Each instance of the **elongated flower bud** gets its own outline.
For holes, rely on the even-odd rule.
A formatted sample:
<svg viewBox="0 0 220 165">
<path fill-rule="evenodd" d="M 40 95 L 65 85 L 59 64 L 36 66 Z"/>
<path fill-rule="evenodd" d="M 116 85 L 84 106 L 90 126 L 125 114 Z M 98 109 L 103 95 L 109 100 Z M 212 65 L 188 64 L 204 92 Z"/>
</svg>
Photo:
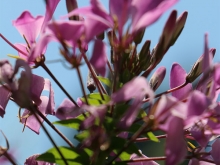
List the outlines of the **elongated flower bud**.
<svg viewBox="0 0 220 165">
<path fill-rule="evenodd" d="M 193 66 L 189 73 L 188 74 L 186 78 L 186 81 L 190 83 L 194 81 L 202 72 L 203 61 L 204 55 L 200 56 L 199 58 Z M 213 49 L 213 48 L 209 50 L 209 53 L 213 54 L 212 55 L 212 57 L 214 57 L 216 50 L 217 49 Z"/>
<path fill-rule="evenodd" d="M 162 59 L 164 55 L 169 48 L 170 43 L 172 39 L 175 27 L 176 22 L 177 12 L 176 10 L 173 10 L 168 19 L 163 30 L 163 32 L 160 38 L 159 42 L 156 47 L 155 49 L 155 53 L 152 56 L 151 62 L 156 66 Z"/>
<path fill-rule="evenodd" d="M 178 17 L 176 21 L 176 25 L 174 30 L 172 39 L 170 43 L 170 46 L 174 45 L 177 39 L 181 33 L 185 25 L 188 13 L 186 10 L 185 12 L 184 12 Z"/>
<path fill-rule="evenodd" d="M 134 38 L 134 41 L 137 46 L 140 42 L 141 43 L 142 40 L 145 32 L 145 29 L 139 31 L 138 32 Z"/>
<path fill-rule="evenodd" d="M 150 53 L 150 45 L 151 41 L 149 40 L 147 40 L 144 44 L 139 54 L 139 60 L 140 66 L 143 71 L 147 69 L 150 65 L 151 56 Z"/>
<path fill-rule="evenodd" d="M 166 74 L 166 68 L 162 66 L 163 67 L 158 68 L 154 73 L 151 78 L 149 82 L 150 86 L 154 91 L 159 87 L 163 80 Z"/>
</svg>

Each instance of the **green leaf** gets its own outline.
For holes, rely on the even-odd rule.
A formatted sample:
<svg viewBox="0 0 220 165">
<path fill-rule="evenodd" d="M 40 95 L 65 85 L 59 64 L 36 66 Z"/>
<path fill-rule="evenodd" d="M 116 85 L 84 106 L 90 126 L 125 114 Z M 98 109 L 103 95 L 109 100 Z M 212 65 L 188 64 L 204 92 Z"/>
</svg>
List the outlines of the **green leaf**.
<svg viewBox="0 0 220 165">
<path fill-rule="evenodd" d="M 109 87 L 111 87 L 111 83 L 109 79 L 104 77 L 98 76 L 96 77 L 104 84 Z"/>
<path fill-rule="evenodd" d="M 147 132 L 147 135 L 150 140 L 156 142 L 160 142 L 158 138 L 151 132 Z"/>
<path fill-rule="evenodd" d="M 125 151 L 122 152 L 119 156 L 119 157 L 122 161 L 125 160 L 129 160 L 131 155 L 131 154 L 136 153 L 136 154 L 141 156 L 138 149 L 134 143 L 131 144 L 127 147 Z M 110 140 L 112 140 L 111 144 L 110 148 L 111 146 L 111 148 L 114 152 L 116 154 L 122 149 L 127 141 L 127 140 L 122 138 L 116 137 L 114 137 Z"/>
<path fill-rule="evenodd" d="M 76 137 L 74 138 L 81 142 L 90 136 L 90 134 L 88 130 L 84 130 L 86 131 L 83 131 L 73 137 Z"/>
<path fill-rule="evenodd" d="M 78 130 L 81 123 L 84 119 L 84 117 L 82 114 L 78 116 L 78 117 L 73 119 L 63 120 L 53 122 L 53 124 L 55 124 L 70 128 L 75 129 L 77 129 Z"/>
<path fill-rule="evenodd" d="M 58 147 L 61 152 L 66 160 L 68 164 L 80 165 L 89 164 L 90 160 L 89 161 L 89 157 L 86 152 L 81 150 L 80 152 L 74 148 L 70 148 L 62 146 L 60 147 Z M 40 155 L 37 159 L 38 160 L 48 162 L 55 163 L 60 165 L 64 165 L 65 164 L 60 155 L 56 149 L 57 148 L 52 148 L 45 153 Z"/>
<path fill-rule="evenodd" d="M 108 95 L 104 94 L 103 93 L 104 100 L 102 100 L 102 98 L 100 94 L 98 93 L 94 93 L 87 95 L 87 99 L 90 106 L 91 105 L 97 106 L 102 104 L 106 104 L 110 101 L 110 97 Z M 84 97 L 81 98 L 81 99 L 84 103 L 86 102 Z"/>
</svg>

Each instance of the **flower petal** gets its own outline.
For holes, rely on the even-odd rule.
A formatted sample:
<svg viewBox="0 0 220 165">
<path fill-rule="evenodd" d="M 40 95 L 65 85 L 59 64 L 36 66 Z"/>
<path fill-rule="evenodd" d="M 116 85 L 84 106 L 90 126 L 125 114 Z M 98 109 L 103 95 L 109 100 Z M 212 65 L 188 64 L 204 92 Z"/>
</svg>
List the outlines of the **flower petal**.
<svg viewBox="0 0 220 165">
<path fill-rule="evenodd" d="M 38 115 L 37 115 L 40 120 L 42 122 L 40 123 L 38 121 L 32 113 L 32 115 L 28 117 L 26 123 L 25 122 L 26 119 L 24 118 L 22 118 L 22 122 L 24 125 L 24 122 L 26 126 L 36 133 L 39 134 L 39 130 L 41 126 L 41 124 L 42 123 L 43 123 L 44 120 Z M 41 103 L 38 107 L 39 111 L 45 116 L 48 114 L 45 113 L 48 105 L 49 98 L 46 96 L 41 96 L 42 103 L 41 101 Z M 25 110 L 23 114 L 22 113 L 22 117 L 23 117 L 29 114 L 30 112 L 29 110 Z"/>
<path fill-rule="evenodd" d="M 61 0 L 46 0 L 46 10 L 44 22 L 42 23 L 41 32 L 44 32 L 45 30 L 45 28 L 47 24 L 51 19 L 55 10 L 57 6 L 60 1 Z"/>
<path fill-rule="evenodd" d="M 13 26 L 17 27 L 16 28 L 23 37 L 23 34 L 31 46 L 34 43 L 37 37 L 40 32 L 44 19 L 44 17 L 42 16 L 38 16 L 35 18 L 33 17 L 29 11 L 24 11 L 17 19 L 13 21 Z"/>
<path fill-rule="evenodd" d="M 49 92 L 49 99 L 48 104 L 46 109 L 45 114 L 49 114 L 54 115 L 55 113 L 55 106 L 54 97 L 54 93 L 51 83 L 49 79 L 45 79 L 44 90 L 50 91 Z"/>
<path fill-rule="evenodd" d="M 187 74 L 183 68 L 177 63 L 174 63 L 172 66 L 170 74 L 170 87 L 171 89 L 181 85 L 184 83 L 185 83 Z M 189 84 L 188 84 L 180 89 L 173 91 L 172 94 L 173 96 L 180 100 L 184 99 L 191 90 L 192 92 L 192 86 L 190 82 Z"/>
<path fill-rule="evenodd" d="M 134 78 L 130 81 L 123 85 L 123 87 L 116 92 L 117 93 L 112 94 L 112 101 L 115 102 L 119 102 L 126 101 L 137 96 L 143 95 L 142 96 L 148 95 L 150 99 L 151 100 L 152 100 L 154 96 L 154 92 L 152 90 L 144 77 L 137 77 L 135 78 Z"/>
<path fill-rule="evenodd" d="M 106 70 L 107 57 L 106 50 L 106 45 L 100 40 L 95 40 L 94 49 L 93 47 L 92 59 L 91 57 L 90 62 L 93 66 L 97 72 L 98 73 L 102 75 L 100 76 L 105 76 Z"/>
<path fill-rule="evenodd" d="M 10 91 L 6 90 L 3 86 L 0 86 L 0 115 L 3 119 L 5 113 L 5 109 L 7 104 L 9 100 L 11 95 Z"/>
<path fill-rule="evenodd" d="M 166 148 L 166 157 L 167 155 L 166 161 L 166 165 L 172 165 L 177 164 L 185 157 L 187 153 L 187 149 L 185 140 L 184 139 L 183 120 L 180 118 L 176 117 L 172 117 L 172 121 L 170 123 L 169 128 L 167 133 Z"/>
<path fill-rule="evenodd" d="M 133 8 L 132 11 L 133 18 L 132 25 L 132 31 L 135 32 L 150 25 L 159 19 L 162 14 L 176 3 L 179 0 L 150 0 L 146 1 L 138 0 L 133 0 L 132 3 Z"/>
<path fill-rule="evenodd" d="M 75 106 L 70 100 L 66 99 L 64 99 L 60 106 L 58 108 L 56 112 L 55 116 L 60 119 L 63 120 L 74 118 L 81 114 L 82 112 L 79 108 L 75 108 Z"/>
<path fill-rule="evenodd" d="M 220 159 L 219 155 L 220 151 L 220 140 L 218 137 L 212 145 L 211 156 L 213 157 L 214 161 L 216 164 L 220 164 Z"/>
</svg>

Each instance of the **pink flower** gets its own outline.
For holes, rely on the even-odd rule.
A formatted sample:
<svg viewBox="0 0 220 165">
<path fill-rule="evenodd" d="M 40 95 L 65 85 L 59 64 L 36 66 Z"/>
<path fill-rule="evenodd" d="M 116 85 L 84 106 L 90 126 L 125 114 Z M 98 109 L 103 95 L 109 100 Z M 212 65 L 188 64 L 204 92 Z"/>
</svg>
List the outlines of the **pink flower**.
<svg viewBox="0 0 220 165">
<path fill-rule="evenodd" d="M 33 17 L 29 11 L 24 11 L 17 19 L 13 21 L 13 24 L 22 36 L 25 37 L 27 43 L 25 44 L 15 44 L 16 48 L 17 47 L 24 52 L 27 52 L 27 54 L 23 54 L 20 52 L 18 52 L 19 56 L 27 61 L 27 59 L 30 62 L 28 63 L 32 63 L 34 62 L 36 57 L 39 56 L 41 56 L 41 54 L 44 54 L 46 49 L 46 45 L 42 45 L 40 53 L 35 57 L 33 58 L 31 52 L 32 52 L 34 48 L 36 43 L 36 39 L 41 32 L 42 35 L 45 31 L 45 28 L 48 22 L 51 19 L 54 12 L 58 3 L 59 3 L 59 0 L 48 0 L 47 3 L 46 7 L 46 11 L 45 16 L 38 16 L 35 18 Z M 30 58 L 33 60 L 29 60 L 28 59 L 29 57 Z"/>
</svg>

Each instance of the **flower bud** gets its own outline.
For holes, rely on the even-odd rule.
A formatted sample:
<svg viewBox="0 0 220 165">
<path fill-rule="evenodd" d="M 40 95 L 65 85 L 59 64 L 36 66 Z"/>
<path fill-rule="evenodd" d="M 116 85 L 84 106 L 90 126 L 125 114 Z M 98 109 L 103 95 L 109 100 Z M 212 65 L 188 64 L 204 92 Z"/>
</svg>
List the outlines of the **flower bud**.
<svg viewBox="0 0 220 165">
<path fill-rule="evenodd" d="M 156 66 L 162 59 L 164 55 L 169 48 L 170 43 L 172 39 L 176 23 L 177 11 L 175 10 L 173 10 L 168 19 L 163 30 L 163 32 L 161 36 L 158 44 L 157 45 L 155 49 L 155 53 L 152 55 L 151 62 Z"/>
<path fill-rule="evenodd" d="M 140 42 L 141 43 L 142 40 L 145 32 L 145 29 L 141 30 L 139 30 L 136 34 L 134 38 L 134 41 L 137 46 Z"/>
<path fill-rule="evenodd" d="M 150 86 L 154 91 L 159 87 L 163 80 L 166 74 L 166 68 L 162 66 L 163 67 L 158 68 L 154 73 L 151 78 L 149 82 Z"/>
<path fill-rule="evenodd" d="M 180 15 L 181 16 L 177 18 L 175 28 L 173 34 L 172 39 L 170 43 L 170 46 L 174 45 L 177 39 L 181 33 L 185 25 L 188 13 L 186 10 L 185 12 L 184 12 Z"/>
<path fill-rule="evenodd" d="M 200 56 L 199 58 L 193 66 L 189 73 L 187 74 L 186 78 L 186 82 L 190 83 L 194 81 L 202 72 L 203 68 L 202 69 L 203 65 L 203 61 L 204 55 Z M 209 50 L 209 53 L 213 54 L 212 55 L 212 57 L 214 57 L 216 50 L 217 49 L 213 49 L 213 48 Z"/>
<path fill-rule="evenodd" d="M 151 56 L 150 53 L 150 45 L 151 41 L 149 40 L 147 40 L 144 44 L 139 54 L 139 59 L 140 67 L 141 67 L 143 71 L 147 69 L 150 65 Z"/>
</svg>

